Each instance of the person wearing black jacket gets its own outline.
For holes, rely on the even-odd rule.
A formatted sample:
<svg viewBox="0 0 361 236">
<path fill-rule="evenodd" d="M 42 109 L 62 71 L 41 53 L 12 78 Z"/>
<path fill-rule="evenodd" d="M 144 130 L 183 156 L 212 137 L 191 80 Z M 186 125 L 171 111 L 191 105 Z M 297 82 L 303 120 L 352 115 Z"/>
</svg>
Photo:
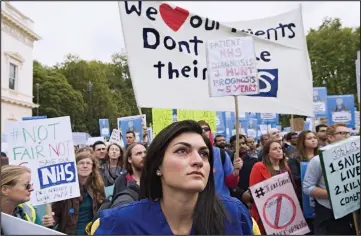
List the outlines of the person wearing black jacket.
<svg viewBox="0 0 361 236">
<path fill-rule="evenodd" d="M 139 200 L 139 190 L 141 171 L 142 171 L 144 159 L 146 155 L 146 150 L 144 145 L 138 143 L 130 144 L 126 150 L 124 158 L 125 166 L 125 171 L 122 171 L 121 175 L 115 180 L 113 192 L 111 198 L 108 198 L 106 202 L 102 204 L 97 214 L 94 218 L 93 222 L 99 218 L 100 211 L 118 206 L 127 204 L 131 202 Z"/>
<path fill-rule="evenodd" d="M 240 157 L 242 158 L 243 162 L 243 166 L 239 172 L 240 179 L 238 183 L 238 186 L 234 189 L 232 189 L 231 194 L 232 196 L 237 198 L 242 201 L 245 205 L 250 205 L 252 198 L 250 192 L 248 191 L 249 185 L 249 180 L 250 174 L 254 164 L 258 162 L 258 158 L 256 157 L 252 157 L 252 156 L 248 154 L 249 147 L 247 145 L 246 141 L 247 141 L 245 136 L 241 136 L 239 141 L 240 151 Z"/>
<path fill-rule="evenodd" d="M 126 173 L 122 173 L 122 175 L 118 177 L 114 185 L 113 195 L 104 203 L 102 204 L 93 220 L 94 221 L 100 217 L 100 212 L 105 209 L 108 209 L 123 205 L 139 200 L 139 186 L 136 182 L 132 180 L 128 180 L 126 177 Z"/>
</svg>

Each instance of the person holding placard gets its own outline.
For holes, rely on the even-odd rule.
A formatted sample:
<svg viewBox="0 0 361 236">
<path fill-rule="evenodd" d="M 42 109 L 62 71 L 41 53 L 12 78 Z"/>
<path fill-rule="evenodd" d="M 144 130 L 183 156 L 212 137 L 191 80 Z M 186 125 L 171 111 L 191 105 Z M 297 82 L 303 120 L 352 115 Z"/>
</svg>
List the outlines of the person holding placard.
<svg viewBox="0 0 361 236">
<path fill-rule="evenodd" d="M 216 189 L 217 194 L 222 195 L 230 196 L 230 191 L 228 190 L 236 188 L 239 181 L 239 172 L 243 165 L 243 162 L 241 158 L 236 159 L 238 160 L 233 160 L 233 167 L 231 159 L 225 151 L 220 149 L 216 147 L 213 147 L 214 165 L 214 173 L 215 177 L 214 177 Z M 201 126 L 203 131 L 203 135 L 209 138 L 212 145 L 213 145 L 212 133 L 211 129 L 209 125 L 206 121 L 202 120 L 198 122 Z M 224 155 L 224 158 L 221 156 Z"/>
<path fill-rule="evenodd" d="M 197 122 L 190 120 L 185 120 L 173 123 L 161 131 L 154 139 L 147 151 L 147 155 L 142 172 L 140 190 L 140 201 L 120 207 L 102 211 L 100 215 L 100 224 L 94 235 L 108 235 L 113 234 L 124 235 L 128 234 L 177 235 L 252 235 L 252 220 L 246 207 L 239 200 L 225 196 L 216 196 L 214 176 L 212 172 L 214 159 L 210 138 L 204 136 L 202 128 Z"/>
<path fill-rule="evenodd" d="M 287 161 L 289 167 L 293 176 L 297 189 L 296 193 L 301 203 L 302 201 L 302 191 L 300 163 L 303 162 L 309 162 L 313 157 L 317 155 L 318 149 L 318 138 L 314 132 L 307 130 L 309 131 L 302 131 L 298 136 L 296 147 L 296 152 L 293 153 Z"/>
<path fill-rule="evenodd" d="M 262 157 L 262 161 L 255 163 L 251 171 L 249 182 L 249 186 L 252 186 L 263 181 L 281 173 L 288 172 L 290 173 L 290 171 L 287 165 L 285 156 L 281 145 L 277 139 L 272 141 L 272 139 L 267 142 L 263 148 Z M 260 229 L 262 235 L 265 235 L 266 233 L 262 222 L 255 204 L 252 202 L 251 211 L 251 215 L 257 223 Z M 291 173 L 289 177 L 292 179 Z"/>
<path fill-rule="evenodd" d="M 77 153 L 76 158 L 77 169 L 80 188 L 81 196 L 79 197 L 57 202 L 52 204 L 53 216 L 45 215 L 42 220 L 44 226 L 49 227 L 56 226 L 55 229 L 60 232 L 71 235 L 85 235 L 86 233 L 85 229 L 88 223 L 92 222 L 93 218 L 97 212 L 99 207 L 105 200 L 104 185 L 99 170 L 99 166 L 95 157 L 88 151 L 87 151 Z"/>
<path fill-rule="evenodd" d="M 251 148 L 247 145 L 247 141 L 249 141 L 250 140 L 243 135 L 240 135 L 239 140 L 239 156 L 243 161 L 243 165 L 240 171 L 239 172 L 240 180 L 236 189 L 233 189 L 231 196 L 235 197 L 242 201 L 243 203 L 249 207 L 252 205 L 252 197 L 249 191 L 248 192 L 249 186 L 249 182 L 250 174 L 254 165 L 258 162 L 258 160 L 257 156 L 252 156 L 249 151 Z M 231 139 L 234 140 L 234 144 L 236 141 L 236 137 L 232 135 Z M 250 139 L 253 140 L 253 138 Z"/>
<path fill-rule="evenodd" d="M 299 134 L 296 146 L 296 150 L 287 161 L 288 165 L 290 169 L 296 186 L 295 191 L 296 189 L 296 194 L 300 203 L 301 208 L 304 210 L 304 202 L 302 196 L 301 168 L 302 162 L 308 162 L 315 156 L 317 156 L 318 148 L 318 139 L 316 133 L 309 131 L 303 131 Z M 305 213 L 305 217 L 311 231 L 312 232 L 308 234 L 313 234 L 313 219 L 309 217 Z"/>
<path fill-rule="evenodd" d="M 315 198 L 315 208 L 314 231 L 315 235 L 335 235 L 339 234 L 348 235 L 353 235 L 355 231 L 350 225 L 352 225 L 352 215 L 350 214 L 346 216 L 336 220 L 333 213 L 329 199 L 328 193 L 326 187 L 324 176 L 323 176 L 321 164 L 319 156 L 314 156 L 311 160 L 308 165 L 303 183 L 303 192 L 307 195 L 311 197 Z M 344 123 L 335 123 L 327 128 L 326 133 L 328 138 L 328 142 L 331 144 L 335 142 L 343 140 L 350 136 L 350 132 Z"/>
<path fill-rule="evenodd" d="M 14 216 L 33 223 L 37 223 L 36 211 L 35 210 L 28 201 L 30 200 L 30 195 L 33 190 L 33 186 L 31 182 L 31 174 L 30 169 L 23 166 L 11 165 L 1 166 L 1 212 Z"/>
</svg>

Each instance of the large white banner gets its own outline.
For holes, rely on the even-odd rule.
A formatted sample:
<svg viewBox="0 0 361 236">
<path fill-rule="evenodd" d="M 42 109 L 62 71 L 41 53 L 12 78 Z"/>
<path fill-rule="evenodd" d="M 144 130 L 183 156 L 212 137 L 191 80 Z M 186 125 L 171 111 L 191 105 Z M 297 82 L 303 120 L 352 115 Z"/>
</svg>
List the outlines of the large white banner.
<svg viewBox="0 0 361 236">
<path fill-rule="evenodd" d="M 301 9 L 295 10 L 286 14 L 261 20 L 221 24 L 222 23 L 191 13 L 184 9 L 160 2 L 125 1 L 119 3 L 119 7 L 133 86 L 138 106 L 143 107 L 222 111 L 234 111 L 233 97 L 211 98 L 208 93 L 206 59 L 206 41 L 233 37 L 251 36 L 240 29 L 251 29 L 254 40 L 256 54 L 258 73 L 260 77 L 260 94 L 239 97 L 239 108 L 240 112 L 289 113 L 313 116 L 312 89 L 312 78 L 303 28 Z"/>
</svg>

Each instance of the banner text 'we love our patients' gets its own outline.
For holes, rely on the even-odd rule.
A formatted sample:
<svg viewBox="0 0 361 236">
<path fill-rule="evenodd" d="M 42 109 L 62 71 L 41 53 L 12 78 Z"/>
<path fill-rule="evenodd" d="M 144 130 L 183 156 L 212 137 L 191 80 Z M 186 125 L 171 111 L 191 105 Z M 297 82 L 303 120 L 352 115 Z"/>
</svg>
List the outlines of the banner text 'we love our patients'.
<svg viewBox="0 0 361 236">
<path fill-rule="evenodd" d="M 194 58 L 191 65 L 185 65 L 178 68 L 174 66 L 172 61 L 155 61 L 153 66 L 157 73 L 158 79 L 166 78 L 173 79 L 181 77 L 190 78 L 199 78 L 203 80 L 207 79 L 207 67 L 198 68 L 199 61 L 196 59 L 200 54 L 200 48 L 205 46 L 205 41 L 197 35 L 185 40 L 177 41 L 172 36 L 162 36 L 157 29 L 150 27 L 143 27 L 140 37 L 143 37 L 143 48 L 152 50 L 156 50 L 160 47 L 164 47 L 166 50 L 189 54 Z M 144 10 L 141 1 L 135 2 L 131 2 L 125 1 L 125 13 L 129 15 L 135 14 L 142 18 L 144 13 L 148 20 L 153 21 L 157 20 L 156 16 L 159 14 L 170 29 L 176 32 L 180 29 L 183 24 L 189 23 L 190 27 L 194 29 L 198 29 L 206 31 L 212 31 L 225 30 L 219 22 L 207 18 L 203 18 L 197 15 L 191 15 L 187 10 L 177 7 L 173 9 L 169 5 L 164 3 L 160 5 L 159 10 L 151 6 Z M 291 39 L 296 36 L 294 29 L 296 27 L 294 23 L 284 24 L 280 23 L 278 27 L 264 30 L 258 30 L 254 32 L 250 29 L 246 31 L 229 27 L 230 32 L 234 33 L 239 32 L 244 32 L 261 37 L 263 34 L 266 39 L 278 40 L 281 37 L 287 37 Z M 260 53 L 256 53 L 256 61 L 269 62 L 273 59 L 270 51 L 266 49 L 262 49 Z M 229 51 L 230 55 L 235 52 Z M 189 21 L 186 20 L 190 17 Z"/>
</svg>

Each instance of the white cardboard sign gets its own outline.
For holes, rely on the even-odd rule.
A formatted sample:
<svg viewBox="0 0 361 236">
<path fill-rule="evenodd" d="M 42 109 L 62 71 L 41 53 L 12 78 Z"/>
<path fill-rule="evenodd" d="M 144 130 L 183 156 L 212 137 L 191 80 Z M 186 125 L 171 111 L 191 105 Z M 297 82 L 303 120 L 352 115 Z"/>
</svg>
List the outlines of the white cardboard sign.
<svg viewBox="0 0 361 236">
<path fill-rule="evenodd" d="M 251 193 L 264 226 L 265 230 L 268 235 L 302 235 L 310 232 L 309 228 L 303 214 L 291 180 L 288 173 L 285 172 L 258 183 L 250 187 Z"/>
<path fill-rule="evenodd" d="M 257 76 L 256 59 L 254 48 L 253 37 L 233 37 L 217 40 L 209 40 L 207 43 L 207 65 L 209 88 L 210 97 L 236 96 L 241 95 L 253 95 L 259 93 L 259 81 Z"/>
<path fill-rule="evenodd" d="M 360 209 L 360 136 L 354 136 L 334 144 L 328 145 L 320 150 L 320 158 L 325 178 L 331 204 L 335 219 L 339 219 L 348 214 Z"/>
<path fill-rule="evenodd" d="M 8 123 L 8 132 L 9 136 L 8 143 L 8 153 L 9 163 L 13 165 L 24 165 L 31 169 L 31 178 L 34 189 L 31 194 L 31 203 L 33 206 L 60 201 L 80 196 L 77 169 L 73 144 L 70 116 L 54 118 L 37 120 L 19 121 Z"/>
<path fill-rule="evenodd" d="M 124 142 L 120 141 L 122 140 L 121 133 L 118 129 L 113 129 L 110 139 L 109 138 L 109 143 L 115 143 L 119 145 L 123 148 L 124 148 Z"/>
</svg>

